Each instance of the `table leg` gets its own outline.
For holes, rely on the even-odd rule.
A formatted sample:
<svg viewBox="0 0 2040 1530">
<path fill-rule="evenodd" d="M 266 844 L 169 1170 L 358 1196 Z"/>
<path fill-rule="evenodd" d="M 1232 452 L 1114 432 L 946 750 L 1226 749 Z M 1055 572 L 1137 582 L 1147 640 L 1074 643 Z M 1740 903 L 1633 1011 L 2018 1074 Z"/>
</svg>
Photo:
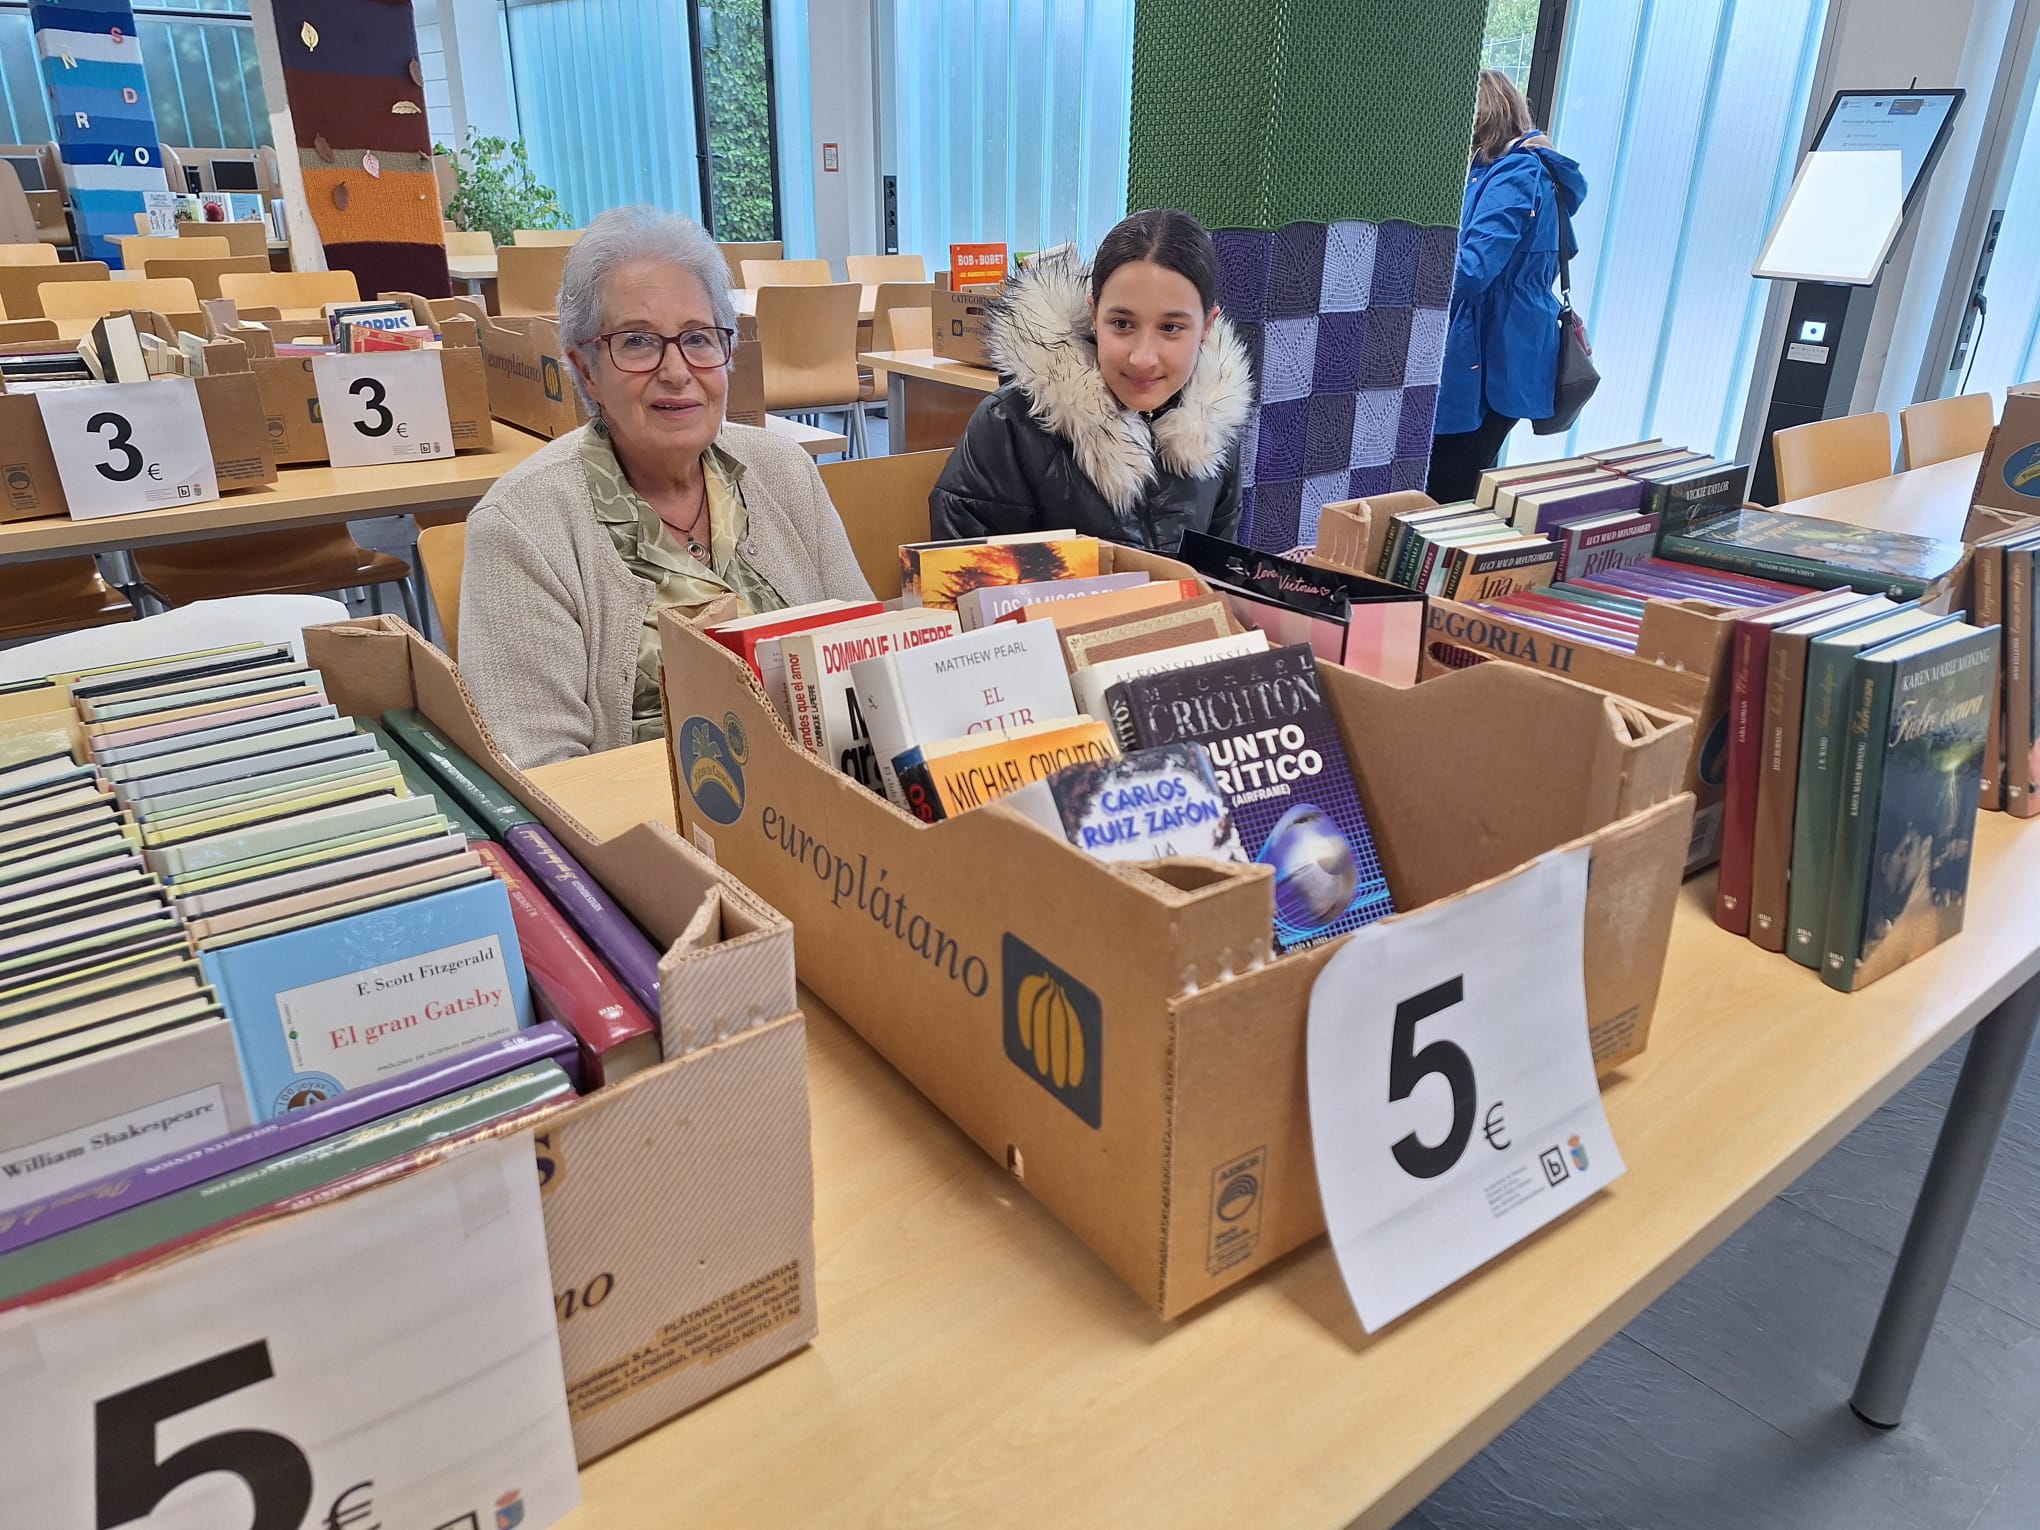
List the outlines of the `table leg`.
<svg viewBox="0 0 2040 1530">
<path fill-rule="evenodd" d="M 900 454 L 909 450 L 907 442 L 908 396 L 906 377 L 896 372 L 887 373 L 887 418 L 888 454 Z"/>
<path fill-rule="evenodd" d="M 1975 1029 L 1851 1399 L 1852 1410 L 1868 1424 L 1888 1430 L 1899 1422 L 2040 1019 L 2040 976 L 2024 983 L 1978 1025 Z"/>
</svg>

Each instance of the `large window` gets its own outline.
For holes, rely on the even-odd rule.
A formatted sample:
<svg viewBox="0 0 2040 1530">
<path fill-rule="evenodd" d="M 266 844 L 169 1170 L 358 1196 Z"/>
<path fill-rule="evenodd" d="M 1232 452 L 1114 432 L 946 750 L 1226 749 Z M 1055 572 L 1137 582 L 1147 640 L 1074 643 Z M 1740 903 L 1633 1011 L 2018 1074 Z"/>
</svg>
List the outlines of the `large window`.
<svg viewBox="0 0 2040 1530">
<path fill-rule="evenodd" d="M 945 263 L 950 243 L 1003 242 L 1019 252 L 1075 240 L 1087 253 L 1126 210 L 1133 0 L 896 0 L 894 25 L 900 249 L 925 256 L 933 270 Z"/>
</svg>

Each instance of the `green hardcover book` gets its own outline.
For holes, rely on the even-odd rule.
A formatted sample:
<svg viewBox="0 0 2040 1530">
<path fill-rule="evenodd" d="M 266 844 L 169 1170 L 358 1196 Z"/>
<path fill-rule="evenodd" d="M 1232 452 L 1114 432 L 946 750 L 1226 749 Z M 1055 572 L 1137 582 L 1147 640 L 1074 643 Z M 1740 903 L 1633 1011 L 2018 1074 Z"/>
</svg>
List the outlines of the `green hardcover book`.
<svg viewBox="0 0 2040 1530">
<path fill-rule="evenodd" d="M 181 897 L 191 893 L 208 891 L 400 843 L 443 835 L 448 830 L 443 814 L 432 818 L 404 824 L 391 829 L 355 832 L 327 838 L 292 851 L 244 858 L 199 875 L 172 878 L 172 896 Z"/>
<path fill-rule="evenodd" d="M 411 795 L 434 797 L 447 820 L 471 843 L 491 837 L 465 809 L 451 791 L 439 784 L 414 755 L 375 722 L 365 717 L 356 717 L 352 720 L 361 731 L 373 738 L 399 769 Z"/>
<path fill-rule="evenodd" d="M 332 1183 L 497 1124 L 570 1102 L 577 1097 L 565 1073 L 549 1059 L 240 1171 L 205 1182 L 0 1257 L 0 1304 L 103 1266 L 125 1262 L 162 1245 L 172 1244 Z"/>
<path fill-rule="evenodd" d="M 485 828 L 491 839 L 500 839 L 504 831 L 517 825 L 537 822 L 537 818 L 477 764 L 413 709 L 384 712 L 381 720 L 388 733 L 423 765 L 428 774 L 459 799 L 462 806 Z"/>
<path fill-rule="evenodd" d="M 1997 631 L 1954 620 L 1861 652 L 1854 659 L 1845 781 L 1837 821 L 1837 860 L 1831 888 L 1823 979 L 1829 986 L 1851 993 L 1931 949 L 1962 929 L 1989 711 L 1996 689 Z"/>
<path fill-rule="evenodd" d="M 1845 584 L 1863 593 L 1908 600 L 1925 598 L 1961 567 L 1966 554 L 1964 545 L 1808 517 L 1760 510 L 1727 510 L 1698 521 L 1682 533 L 1663 536 L 1658 555 L 1664 559 L 1787 581 L 1823 589 Z"/>
<path fill-rule="evenodd" d="M 138 819 L 144 831 L 145 842 L 154 842 L 151 837 L 173 826 L 261 808 L 274 802 L 304 799 L 317 792 L 347 788 L 367 782 L 384 782 L 392 790 L 403 777 L 392 762 L 361 756 L 358 762 L 302 782 L 261 786 L 210 801 L 152 813 Z"/>
<path fill-rule="evenodd" d="M 1825 931 L 1837 797 L 1837 763 L 1846 733 L 1846 701 L 1854 654 L 1863 648 L 1931 625 L 1937 619 L 1913 606 L 1905 606 L 1816 638 L 1808 645 L 1787 906 L 1786 953 L 1802 965 L 1817 970 L 1826 948 Z"/>
</svg>

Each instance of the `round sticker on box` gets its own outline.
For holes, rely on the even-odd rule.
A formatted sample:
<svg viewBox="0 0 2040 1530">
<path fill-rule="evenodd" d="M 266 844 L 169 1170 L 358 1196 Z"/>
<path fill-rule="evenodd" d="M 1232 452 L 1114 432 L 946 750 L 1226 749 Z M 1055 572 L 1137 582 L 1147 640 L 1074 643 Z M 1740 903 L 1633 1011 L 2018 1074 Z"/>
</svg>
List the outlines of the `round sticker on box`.
<svg viewBox="0 0 2040 1530">
<path fill-rule="evenodd" d="M 2040 498 L 2040 441 L 2020 448 L 2006 460 L 2002 473 L 2006 487 L 2023 497 Z"/>
<path fill-rule="evenodd" d="M 721 727 L 703 716 L 690 716 L 680 726 L 677 756 L 680 774 L 698 809 L 715 823 L 733 825 L 741 815 L 744 801 L 743 765 Z"/>
</svg>

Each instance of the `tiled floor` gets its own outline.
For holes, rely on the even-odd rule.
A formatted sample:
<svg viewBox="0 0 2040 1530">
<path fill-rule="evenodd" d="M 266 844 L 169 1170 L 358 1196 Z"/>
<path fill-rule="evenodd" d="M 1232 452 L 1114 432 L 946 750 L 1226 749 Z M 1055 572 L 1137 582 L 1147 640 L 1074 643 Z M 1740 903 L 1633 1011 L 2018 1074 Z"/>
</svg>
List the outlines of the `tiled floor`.
<svg viewBox="0 0 2040 1530">
<path fill-rule="evenodd" d="M 1541 1530 L 1563 1526 L 1619 1530 L 2031 1530 L 2040 1524 L 2040 1067 L 2026 1070 L 1902 1428 L 1885 1434 L 1860 1425 L 1845 1405 L 1961 1059 L 1960 1048 L 1930 1068 L 1405 1519 L 1399 1530 Z"/>
</svg>

